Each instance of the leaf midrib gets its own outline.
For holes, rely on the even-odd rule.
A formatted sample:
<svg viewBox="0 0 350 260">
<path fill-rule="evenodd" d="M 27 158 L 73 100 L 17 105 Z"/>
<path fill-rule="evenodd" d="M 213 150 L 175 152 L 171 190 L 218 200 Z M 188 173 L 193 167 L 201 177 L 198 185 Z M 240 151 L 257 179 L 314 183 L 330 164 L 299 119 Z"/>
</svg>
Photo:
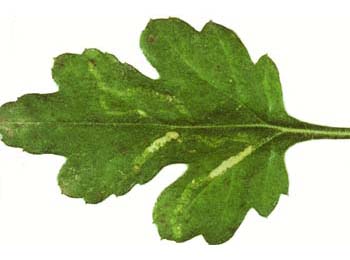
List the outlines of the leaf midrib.
<svg viewBox="0 0 350 260">
<path fill-rule="evenodd" d="M 39 121 L 14 121 L 10 122 L 1 122 L 0 125 L 22 125 L 26 126 L 27 125 L 36 126 L 45 125 L 73 127 L 140 127 L 144 127 L 167 128 L 172 130 L 181 129 L 245 129 L 269 129 L 278 131 L 282 133 L 289 134 L 297 134 L 306 136 L 328 138 L 350 138 L 350 129 L 346 128 L 325 127 L 318 129 L 311 129 L 292 127 L 276 125 L 266 124 L 218 124 L 208 125 L 202 124 L 193 125 L 189 124 L 187 125 L 183 125 L 160 123 L 125 123 L 117 122 L 119 123 L 109 122 L 90 122 L 86 121 L 78 122 L 65 122 L 53 121 L 49 122 Z"/>
</svg>

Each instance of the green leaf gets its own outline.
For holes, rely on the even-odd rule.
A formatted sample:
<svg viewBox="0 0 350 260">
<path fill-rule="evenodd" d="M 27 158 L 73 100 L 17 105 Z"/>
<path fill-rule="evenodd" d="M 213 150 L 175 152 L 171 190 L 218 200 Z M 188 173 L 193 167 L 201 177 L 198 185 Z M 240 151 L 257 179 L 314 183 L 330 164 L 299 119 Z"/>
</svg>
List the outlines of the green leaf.
<svg viewBox="0 0 350 260">
<path fill-rule="evenodd" d="M 0 131 L 3 142 L 10 146 L 21 147 L 28 152 L 36 154 L 55 154 L 65 156 L 67 160 L 59 174 L 58 181 L 63 193 L 73 198 L 82 198 L 89 203 L 98 203 L 112 194 L 123 195 L 135 185 L 148 182 L 166 165 L 176 163 L 188 163 L 187 172 L 162 192 L 155 206 L 153 217 L 162 238 L 178 241 L 184 241 L 201 234 L 209 244 L 216 244 L 224 242 L 233 235 L 250 209 L 255 209 L 261 216 L 268 216 L 275 207 L 281 194 L 288 194 L 288 179 L 284 163 L 286 149 L 297 142 L 319 138 L 350 138 L 350 130 L 311 125 L 292 118 L 285 112 L 277 67 L 267 55 L 263 56 L 255 63 L 251 60 L 245 47 L 235 33 L 220 25 L 210 22 L 199 32 L 178 18 L 151 20 L 141 36 L 141 47 L 146 57 L 159 73 L 159 79 L 153 80 L 143 75 L 131 66 L 118 60 L 113 55 L 89 48 L 81 54 L 64 54 L 56 58 L 52 71 L 53 77 L 59 87 L 59 91 L 51 94 L 31 94 L 20 97 L 16 102 L 7 103 L 0 108 Z"/>
</svg>

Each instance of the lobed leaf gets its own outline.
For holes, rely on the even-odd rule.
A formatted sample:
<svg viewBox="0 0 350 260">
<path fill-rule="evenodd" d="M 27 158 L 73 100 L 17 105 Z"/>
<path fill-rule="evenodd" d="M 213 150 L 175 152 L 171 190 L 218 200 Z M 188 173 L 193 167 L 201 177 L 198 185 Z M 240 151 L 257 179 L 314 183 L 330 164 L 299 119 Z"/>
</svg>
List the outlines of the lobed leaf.
<svg viewBox="0 0 350 260">
<path fill-rule="evenodd" d="M 250 209 L 255 209 L 261 216 L 268 216 L 275 207 L 281 194 L 288 194 L 288 178 L 284 163 L 284 156 L 287 148 L 297 142 L 317 138 L 350 138 L 349 130 L 317 126 L 301 122 L 288 115 L 284 107 L 278 71 L 274 63 L 266 54 L 255 63 L 251 59 L 246 49 L 236 34 L 223 26 L 210 22 L 199 32 L 178 18 L 151 20 L 141 35 L 141 47 L 146 57 L 157 70 L 160 76 L 155 80 L 148 78 L 126 63 L 122 63 L 113 55 L 94 49 L 87 49 L 81 54 L 64 54 L 56 58 L 52 71 L 53 78 L 59 87 L 59 91 L 51 94 L 29 94 L 0 107 L 0 132 L 5 143 L 35 154 L 51 153 L 64 156 L 68 159 L 58 174 L 58 182 L 64 194 L 76 198 L 82 198 L 89 203 L 98 203 L 112 194 L 119 196 L 128 192 L 134 185 L 148 182 L 166 165 L 174 163 L 187 163 L 188 168 L 185 174 L 163 191 L 155 206 L 153 216 L 161 237 L 177 241 L 184 241 L 201 234 L 209 244 L 216 244 L 224 242 L 233 235 Z"/>
</svg>

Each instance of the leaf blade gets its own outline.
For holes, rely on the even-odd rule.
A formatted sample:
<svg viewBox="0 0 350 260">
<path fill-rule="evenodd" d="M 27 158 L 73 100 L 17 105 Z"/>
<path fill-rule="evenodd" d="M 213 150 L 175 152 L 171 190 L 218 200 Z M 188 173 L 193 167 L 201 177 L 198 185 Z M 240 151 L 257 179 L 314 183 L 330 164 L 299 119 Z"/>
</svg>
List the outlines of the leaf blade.
<svg viewBox="0 0 350 260">
<path fill-rule="evenodd" d="M 317 126 L 301 122 L 289 116 L 285 110 L 278 70 L 272 60 L 266 54 L 254 63 L 244 45 L 234 32 L 211 21 L 199 32 L 178 18 L 152 20 L 141 35 L 140 45 L 146 57 L 159 73 L 160 78 L 155 80 L 148 78 L 131 66 L 121 62 L 113 55 L 94 49 L 87 49 L 81 54 L 63 54 L 56 58 L 52 70 L 53 78 L 59 87 L 59 91 L 51 94 L 29 94 L 0 107 L 0 131 L 2 139 L 8 146 L 21 147 L 26 151 L 36 154 L 50 153 L 64 156 L 68 159 L 58 174 L 58 182 L 63 193 L 74 198 L 82 198 L 88 203 L 99 203 L 112 194 L 118 196 L 126 194 L 134 185 L 148 183 L 164 166 L 175 163 L 185 163 L 189 166 L 185 174 L 163 191 L 155 206 L 153 216 L 161 237 L 181 242 L 201 234 L 209 244 L 217 244 L 225 242 L 235 233 L 249 210 L 254 209 L 262 216 L 268 216 L 274 209 L 281 194 L 288 194 L 288 178 L 284 163 L 284 155 L 287 149 L 296 142 L 318 138 L 350 138 L 349 129 Z"/>
</svg>

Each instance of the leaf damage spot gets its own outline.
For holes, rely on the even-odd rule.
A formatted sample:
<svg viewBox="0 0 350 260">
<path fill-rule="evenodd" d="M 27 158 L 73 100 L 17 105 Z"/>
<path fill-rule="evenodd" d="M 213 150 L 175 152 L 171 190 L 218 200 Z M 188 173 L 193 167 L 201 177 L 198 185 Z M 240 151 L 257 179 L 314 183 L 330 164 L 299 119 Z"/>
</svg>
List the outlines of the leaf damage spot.
<svg viewBox="0 0 350 260">
<path fill-rule="evenodd" d="M 209 173 L 209 178 L 214 178 L 219 176 L 225 173 L 226 171 L 234 166 L 243 160 L 248 156 L 255 150 L 253 146 L 251 145 L 249 146 L 248 146 L 243 150 L 237 154 L 231 157 L 224 161 L 217 167 Z"/>
<path fill-rule="evenodd" d="M 147 39 L 148 42 L 152 44 L 156 41 L 156 37 L 154 35 L 150 34 Z"/>
<path fill-rule="evenodd" d="M 180 137 L 179 133 L 173 131 L 169 132 L 168 132 L 163 136 L 153 141 L 152 144 L 147 147 L 142 154 L 142 155 L 136 158 L 135 161 L 134 168 L 133 166 L 134 171 L 139 171 L 141 167 L 147 160 L 151 155 L 159 150 L 163 147 L 168 143 L 174 140 L 176 140 Z"/>
<path fill-rule="evenodd" d="M 138 109 L 137 112 L 141 117 L 147 117 L 148 116 L 146 112 L 142 110 Z"/>
</svg>

